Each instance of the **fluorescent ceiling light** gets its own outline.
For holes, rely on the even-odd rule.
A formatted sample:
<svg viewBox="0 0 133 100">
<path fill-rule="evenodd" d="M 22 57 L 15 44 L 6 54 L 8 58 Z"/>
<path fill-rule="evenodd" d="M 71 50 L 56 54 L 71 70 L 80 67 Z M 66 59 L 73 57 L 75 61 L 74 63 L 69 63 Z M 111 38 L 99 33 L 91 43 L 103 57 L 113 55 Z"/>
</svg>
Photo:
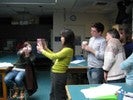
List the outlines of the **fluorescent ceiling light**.
<svg viewBox="0 0 133 100">
<path fill-rule="evenodd" d="M 0 4 L 9 5 L 53 5 L 57 3 L 57 0 L 47 0 L 41 1 L 37 0 L 39 1 L 33 1 L 35 0 L 31 1 L 31 0 L 20 1 L 17 0 L 12 2 L 10 1 L 8 1 L 0 2 Z"/>
</svg>

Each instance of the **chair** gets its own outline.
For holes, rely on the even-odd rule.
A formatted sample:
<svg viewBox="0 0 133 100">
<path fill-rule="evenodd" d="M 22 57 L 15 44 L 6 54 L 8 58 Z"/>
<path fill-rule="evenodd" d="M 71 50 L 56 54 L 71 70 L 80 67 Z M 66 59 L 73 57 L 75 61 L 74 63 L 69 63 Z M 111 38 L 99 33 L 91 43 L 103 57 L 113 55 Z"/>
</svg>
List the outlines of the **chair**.
<svg viewBox="0 0 133 100">
<path fill-rule="evenodd" d="M 31 63 L 27 64 L 25 64 L 25 71 L 26 75 L 25 73 L 25 78 L 23 79 L 25 91 L 24 92 L 24 98 L 22 100 L 28 100 L 29 96 L 30 96 L 34 93 L 35 93 L 38 87 L 37 85 L 37 81 L 35 76 L 35 72 L 33 66 L 33 64 Z M 14 89 L 9 89 L 9 100 L 12 100 L 12 94 L 13 94 L 15 89 L 13 88 Z M 21 97 L 18 97 L 14 100 L 18 99 L 21 100 L 20 98 Z M 15 88 L 15 85 L 14 86 Z"/>
<path fill-rule="evenodd" d="M 26 89 L 24 89 L 24 97 L 23 98 L 19 97 L 21 96 L 19 95 L 18 96 L 14 98 L 12 97 L 16 90 L 17 89 L 19 90 L 19 92 L 18 90 L 19 94 L 20 94 L 20 89 L 19 89 L 15 86 L 17 85 L 15 83 L 13 89 L 9 89 L 9 93 L 8 100 L 28 100 L 29 96 L 29 95 Z M 25 87 L 24 86 L 24 88 L 25 88 Z"/>
</svg>

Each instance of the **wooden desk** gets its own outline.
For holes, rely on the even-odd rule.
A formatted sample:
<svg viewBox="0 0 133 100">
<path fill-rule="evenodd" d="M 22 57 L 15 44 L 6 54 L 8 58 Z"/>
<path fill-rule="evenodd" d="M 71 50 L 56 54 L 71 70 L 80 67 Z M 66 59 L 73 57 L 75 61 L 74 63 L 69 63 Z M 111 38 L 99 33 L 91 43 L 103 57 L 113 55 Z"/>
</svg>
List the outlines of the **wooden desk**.
<svg viewBox="0 0 133 100">
<path fill-rule="evenodd" d="M 85 98 L 84 94 L 79 90 L 84 89 L 92 87 L 99 86 L 99 84 L 86 84 L 84 85 L 66 85 L 66 87 L 65 87 L 67 92 L 68 98 L 68 100 L 91 100 L 89 98 Z M 114 85 L 122 86 L 122 89 L 127 92 L 132 92 L 133 94 L 133 87 L 130 86 L 125 83 L 115 83 Z M 123 96 L 122 95 L 118 95 L 118 100 L 123 100 Z"/>
<path fill-rule="evenodd" d="M 6 74 L 6 72 L 10 67 L 11 66 L 7 67 L 8 66 L 2 67 L 0 65 L 0 74 L 2 77 L 2 89 L 3 95 L 4 96 L 0 97 L 0 100 L 7 100 L 7 90 L 6 85 L 4 81 L 4 78 Z M 15 54 L 1 54 L 0 56 L 0 60 L 1 64 L 2 62 L 15 63 L 17 59 L 17 55 Z"/>
<path fill-rule="evenodd" d="M 0 100 L 7 100 L 7 90 L 6 85 L 4 81 L 4 79 L 6 72 L 8 69 L 8 67 L 0 67 L 0 74 L 2 77 L 2 87 L 3 95 L 4 96 L 0 97 Z"/>
</svg>

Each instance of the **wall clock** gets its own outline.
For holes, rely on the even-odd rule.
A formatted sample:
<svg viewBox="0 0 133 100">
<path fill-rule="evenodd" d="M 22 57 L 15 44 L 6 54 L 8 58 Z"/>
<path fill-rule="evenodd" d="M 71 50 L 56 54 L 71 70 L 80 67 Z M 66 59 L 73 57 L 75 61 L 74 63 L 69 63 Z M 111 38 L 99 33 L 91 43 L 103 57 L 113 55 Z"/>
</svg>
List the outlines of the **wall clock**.
<svg viewBox="0 0 133 100">
<path fill-rule="evenodd" d="M 76 15 L 71 15 L 70 18 L 71 21 L 76 21 L 77 18 Z"/>
</svg>

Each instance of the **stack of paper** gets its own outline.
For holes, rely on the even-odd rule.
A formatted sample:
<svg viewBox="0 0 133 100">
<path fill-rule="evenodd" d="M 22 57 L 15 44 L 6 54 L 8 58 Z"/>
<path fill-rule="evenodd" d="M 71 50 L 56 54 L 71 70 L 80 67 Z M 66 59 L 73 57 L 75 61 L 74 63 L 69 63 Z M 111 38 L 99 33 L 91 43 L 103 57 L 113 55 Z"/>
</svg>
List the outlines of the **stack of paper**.
<svg viewBox="0 0 133 100">
<path fill-rule="evenodd" d="M 19 68 L 15 68 L 15 67 L 11 70 L 21 71 L 25 71 L 25 69 Z"/>
<path fill-rule="evenodd" d="M 72 64 L 77 64 L 83 62 L 85 62 L 84 58 L 83 60 L 76 60 L 69 62 Z"/>
<path fill-rule="evenodd" d="M 86 89 L 82 89 L 81 91 L 84 95 L 86 98 L 103 98 L 101 97 L 105 98 L 105 96 L 107 100 L 107 97 L 111 96 L 115 96 L 116 97 L 115 95 L 117 91 L 122 87 L 120 86 L 119 86 L 108 84 L 103 84 L 99 86 Z M 112 100 L 114 100 L 113 98 Z"/>
<path fill-rule="evenodd" d="M 2 62 L 1 64 L 0 62 L 0 67 L 13 67 L 13 64 L 6 62 Z"/>
</svg>

